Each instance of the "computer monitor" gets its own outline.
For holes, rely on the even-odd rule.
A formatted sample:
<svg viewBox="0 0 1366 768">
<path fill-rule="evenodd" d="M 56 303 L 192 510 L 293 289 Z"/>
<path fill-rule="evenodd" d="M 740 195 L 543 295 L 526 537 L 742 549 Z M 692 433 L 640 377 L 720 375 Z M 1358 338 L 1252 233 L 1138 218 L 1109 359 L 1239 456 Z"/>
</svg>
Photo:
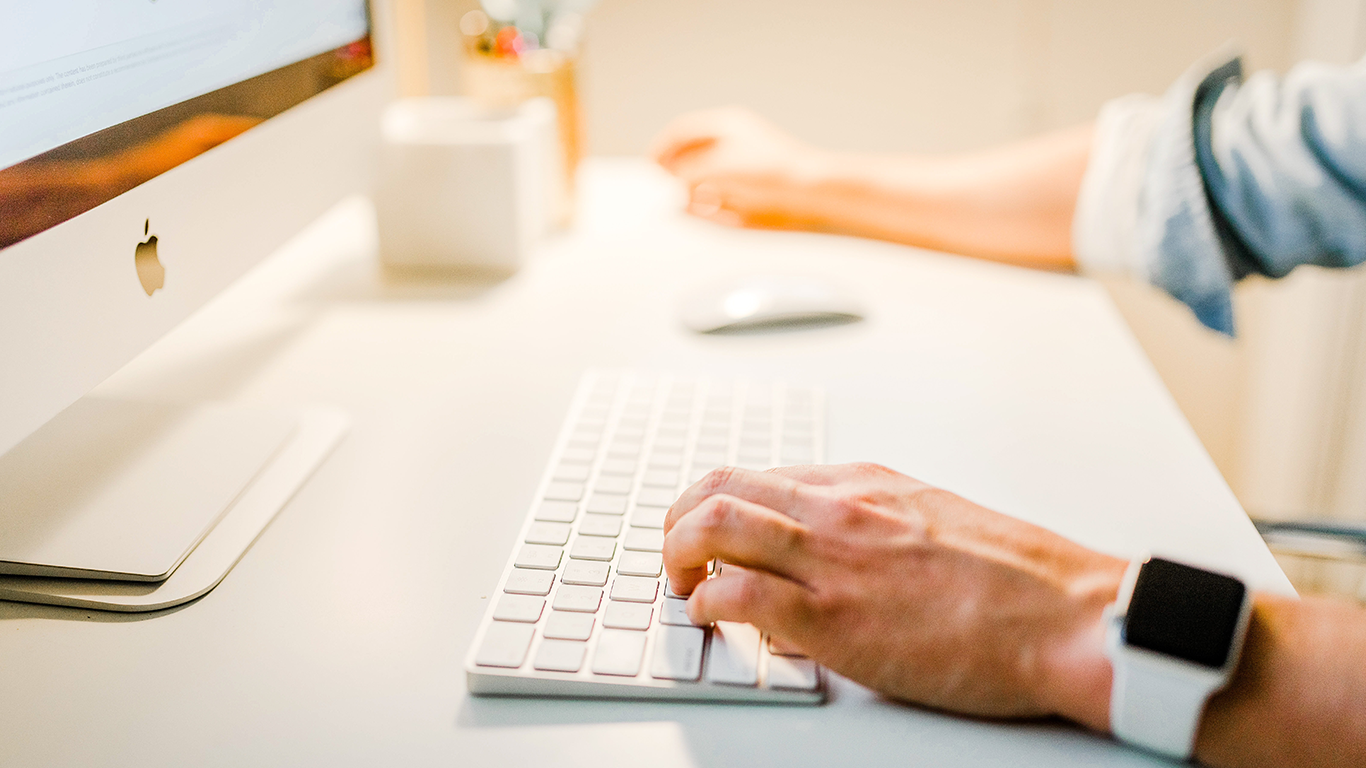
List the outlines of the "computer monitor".
<svg viewBox="0 0 1366 768">
<path fill-rule="evenodd" d="M 0 0 L 0 275 L 0 598 L 145 611 L 193 599 L 217 583 L 344 431 L 342 416 L 142 403 L 107 403 L 84 396 L 345 196 L 368 189 L 381 109 L 394 92 L 387 67 L 374 54 L 376 14 L 367 0 Z M 174 482 L 160 480 L 169 464 Z"/>
<path fill-rule="evenodd" d="M 0 453 L 4 453 L 104 380 L 342 197 L 366 188 L 379 108 L 392 91 L 386 71 L 372 55 L 372 12 L 367 0 L 0 0 L 0 169 Z"/>
</svg>

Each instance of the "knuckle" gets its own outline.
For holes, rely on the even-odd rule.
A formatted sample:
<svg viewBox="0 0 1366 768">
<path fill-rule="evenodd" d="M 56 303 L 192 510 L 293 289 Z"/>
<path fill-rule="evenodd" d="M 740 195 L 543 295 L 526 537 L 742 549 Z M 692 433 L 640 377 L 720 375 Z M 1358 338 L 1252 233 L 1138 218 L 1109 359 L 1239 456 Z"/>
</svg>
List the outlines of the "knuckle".
<svg viewBox="0 0 1366 768">
<path fill-rule="evenodd" d="M 695 511 L 697 528 L 702 532 L 708 534 L 714 534 L 728 527 L 733 517 L 733 505 L 730 497 L 722 496 L 714 496 L 709 498 Z"/>
<path fill-rule="evenodd" d="M 780 527 L 779 537 L 781 546 L 787 551 L 800 551 L 808 548 L 809 531 L 804 525 L 796 524 L 785 524 Z"/>
<path fill-rule="evenodd" d="M 855 492 L 844 492 L 834 497 L 831 504 L 833 521 L 839 524 L 849 524 L 860 518 L 867 509 L 869 501 L 863 494 Z"/>
<path fill-rule="evenodd" d="M 725 466 L 727 467 L 720 467 L 709 472 L 702 480 L 702 488 L 709 495 L 717 493 L 731 482 L 737 470 L 733 467 Z"/>
<path fill-rule="evenodd" d="M 808 620 L 812 621 L 821 620 L 837 615 L 839 608 L 839 601 L 830 593 L 822 591 L 812 596 L 807 604 Z"/>
<path fill-rule="evenodd" d="M 761 603 L 760 588 L 756 577 L 748 572 L 742 572 L 734 575 L 730 590 L 731 597 L 738 606 L 753 606 Z"/>
<path fill-rule="evenodd" d="M 858 475 L 872 477 L 881 476 L 889 474 L 895 474 L 893 470 L 883 465 L 871 462 L 857 462 L 850 465 L 852 470 Z"/>
</svg>

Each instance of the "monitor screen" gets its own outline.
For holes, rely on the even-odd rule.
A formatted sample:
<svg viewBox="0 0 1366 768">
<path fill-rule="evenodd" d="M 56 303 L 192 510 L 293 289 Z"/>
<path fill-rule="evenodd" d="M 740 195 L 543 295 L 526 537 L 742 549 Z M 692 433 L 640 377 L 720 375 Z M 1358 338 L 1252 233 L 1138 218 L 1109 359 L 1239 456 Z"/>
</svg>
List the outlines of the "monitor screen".
<svg viewBox="0 0 1366 768">
<path fill-rule="evenodd" d="M 367 0 L 0 0 L 0 109 L 0 249 L 20 241 L 89 210 L 153 178 L 371 66 L 370 21 Z"/>
</svg>

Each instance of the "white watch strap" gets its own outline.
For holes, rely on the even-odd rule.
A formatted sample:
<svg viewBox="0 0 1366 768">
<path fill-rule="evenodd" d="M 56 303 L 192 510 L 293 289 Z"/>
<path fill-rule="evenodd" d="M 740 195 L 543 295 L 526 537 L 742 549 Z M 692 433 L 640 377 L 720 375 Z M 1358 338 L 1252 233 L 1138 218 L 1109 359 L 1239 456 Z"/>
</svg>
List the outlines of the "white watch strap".
<svg viewBox="0 0 1366 768">
<path fill-rule="evenodd" d="M 1111 730 L 1122 741 L 1180 760 L 1190 759 L 1203 710 L 1216 682 L 1175 670 L 1169 660 L 1159 658 L 1149 659 L 1131 651 L 1112 658 L 1114 674 L 1110 706 Z"/>
</svg>

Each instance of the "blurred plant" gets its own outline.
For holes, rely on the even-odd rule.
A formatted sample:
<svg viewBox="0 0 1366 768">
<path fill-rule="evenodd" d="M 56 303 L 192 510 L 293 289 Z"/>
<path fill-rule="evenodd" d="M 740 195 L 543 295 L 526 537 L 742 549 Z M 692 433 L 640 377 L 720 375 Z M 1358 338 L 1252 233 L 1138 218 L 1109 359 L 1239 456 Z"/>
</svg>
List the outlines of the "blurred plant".
<svg viewBox="0 0 1366 768">
<path fill-rule="evenodd" d="M 548 48 L 570 52 L 576 47 L 582 26 L 582 17 L 598 0 L 480 0 L 488 19 L 501 28 L 513 27 L 520 38 L 522 49 Z"/>
</svg>

